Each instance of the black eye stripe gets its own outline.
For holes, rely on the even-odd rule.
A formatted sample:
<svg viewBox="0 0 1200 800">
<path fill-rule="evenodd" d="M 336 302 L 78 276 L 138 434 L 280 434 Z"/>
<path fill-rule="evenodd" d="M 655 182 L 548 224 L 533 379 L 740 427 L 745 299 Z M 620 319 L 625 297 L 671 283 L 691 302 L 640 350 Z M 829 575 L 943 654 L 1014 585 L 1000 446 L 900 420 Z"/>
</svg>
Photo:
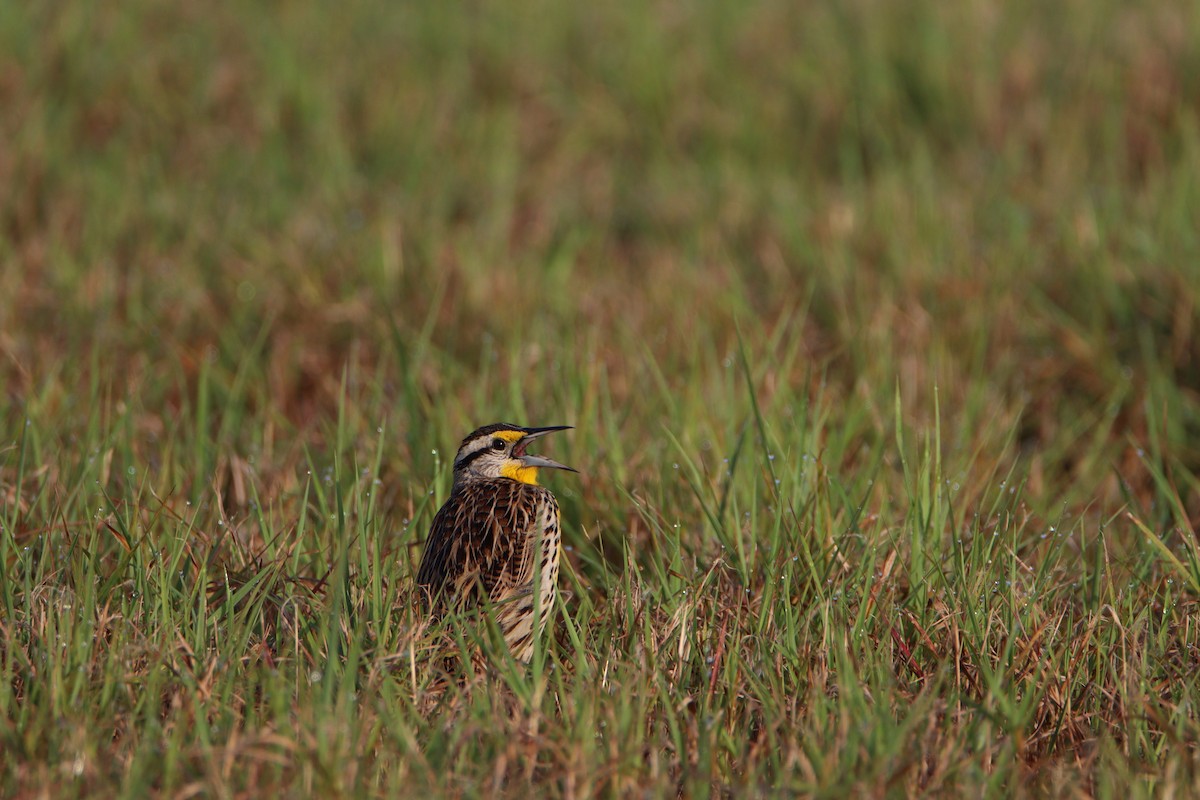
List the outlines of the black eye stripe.
<svg viewBox="0 0 1200 800">
<path fill-rule="evenodd" d="M 484 447 L 472 452 L 463 458 L 456 464 L 456 468 L 461 468 L 466 466 L 489 452 L 488 448 Z"/>
<path fill-rule="evenodd" d="M 489 454 L 494 451 L 502 451 L 507 447 L 507 443 L 502 439 L 495 437 L 490 443 L 480 446 L 457 461 L 455 465 L 455 469 L 460 469 L 465 467 L 481 457 Z"/>
</svg>

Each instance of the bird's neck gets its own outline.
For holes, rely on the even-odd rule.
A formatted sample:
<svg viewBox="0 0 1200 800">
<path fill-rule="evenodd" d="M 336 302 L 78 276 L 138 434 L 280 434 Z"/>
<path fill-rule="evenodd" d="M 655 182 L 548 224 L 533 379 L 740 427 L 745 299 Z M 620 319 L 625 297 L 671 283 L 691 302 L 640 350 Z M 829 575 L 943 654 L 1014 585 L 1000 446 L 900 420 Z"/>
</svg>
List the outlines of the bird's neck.
<svg viewBox="0 0 1200 800">
<path fill-rule="evenodd" d="M 539 486 L 537 479 L 539 468 L 517 464 L 510 464 L 502 466 L 500 478 L 505 478 L 529 485 Z M 491 476 L 468 470 L 463 470 L 455 472 L 453 488 L 455 490 L 475 482 L 483 481 L 496 480 L 498 476 Z"/>
</svg>

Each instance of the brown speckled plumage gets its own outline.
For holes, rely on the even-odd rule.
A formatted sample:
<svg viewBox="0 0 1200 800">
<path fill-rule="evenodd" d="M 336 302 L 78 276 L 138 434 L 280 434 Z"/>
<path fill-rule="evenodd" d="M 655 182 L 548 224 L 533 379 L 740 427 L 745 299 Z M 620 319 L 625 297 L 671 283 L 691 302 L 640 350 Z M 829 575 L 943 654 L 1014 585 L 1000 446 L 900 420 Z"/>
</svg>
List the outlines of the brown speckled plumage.
<svg viewBox="0 0 1200 800">
<path fill-rule="evenodd" d="M 523 454 L 529 440 L 555 429 L 531 429 L 505 424 L 483 427 L 465 439 L 456 458 L 454 488 L 432 523 L 416 582 L 425 591 L 434 612 L 489 602 L 506 643 L 516 659 L 527 662 L 532 657 L 535 634 L 542 630 L 554 598 L 557 577 L 561 528 L 559 506 L 551 491 L 534 483 L 537 468 L 570 469 L 541 457 Z M 533 591 L 535 576 L 539 583 L 536 604 L 540 619 L 534 627 L 535 595 Z M 520 480 L 504 476 L 504 472 L 520 475 Z"/>
</svg>

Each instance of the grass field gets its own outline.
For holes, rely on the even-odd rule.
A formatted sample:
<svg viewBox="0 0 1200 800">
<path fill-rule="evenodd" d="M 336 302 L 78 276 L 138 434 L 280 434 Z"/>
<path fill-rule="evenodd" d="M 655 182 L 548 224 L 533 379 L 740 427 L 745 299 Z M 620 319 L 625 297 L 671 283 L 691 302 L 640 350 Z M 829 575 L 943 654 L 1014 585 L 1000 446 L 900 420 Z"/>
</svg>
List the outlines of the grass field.
<svg viewBox="0 0 1200 800">
<path fill-rule="evenodd" d="M 1200 5 L 1178 2 L 718 2 L 225 4 L 0 2 L 0 797 L 676 796 L 1187 795 L 1200 789 Z M 435 641 L 413 603 L 413 571 L 461 436 L 492 421 L 575 425 L 543 449 L 582 472 L 547 476 L 564 509 L 566 561 L 553 629 L 525 670 L 469 619 L 451 625 L 465 653 L 479 641 L 495 663 L 491 674 L 449 683 L 427 654 Z"/>
</svg>

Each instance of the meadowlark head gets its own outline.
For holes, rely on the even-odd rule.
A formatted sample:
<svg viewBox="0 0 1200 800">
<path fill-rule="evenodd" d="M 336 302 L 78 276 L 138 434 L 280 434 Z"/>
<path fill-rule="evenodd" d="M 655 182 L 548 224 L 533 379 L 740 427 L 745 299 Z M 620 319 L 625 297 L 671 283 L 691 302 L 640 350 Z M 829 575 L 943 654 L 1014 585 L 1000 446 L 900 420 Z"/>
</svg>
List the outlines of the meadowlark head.
<svg viewBox="0 0 1200 800">
<path fill-rule="evenodd" d="M 526 450 L 530 442 L 549 433 L 568 429 L 572 426 L 555 426 L 532 428 L 505 423 L 496 423 L 479 428 L 464 439 L 457 453 L 454 464 L 454 483 L 456 487 L 469 481 L 505 478 L 536 485 L 538 470 L 543 467 L 577 472 L 572 468 L 545 457 L 529 454 Z"/>
</svg>

